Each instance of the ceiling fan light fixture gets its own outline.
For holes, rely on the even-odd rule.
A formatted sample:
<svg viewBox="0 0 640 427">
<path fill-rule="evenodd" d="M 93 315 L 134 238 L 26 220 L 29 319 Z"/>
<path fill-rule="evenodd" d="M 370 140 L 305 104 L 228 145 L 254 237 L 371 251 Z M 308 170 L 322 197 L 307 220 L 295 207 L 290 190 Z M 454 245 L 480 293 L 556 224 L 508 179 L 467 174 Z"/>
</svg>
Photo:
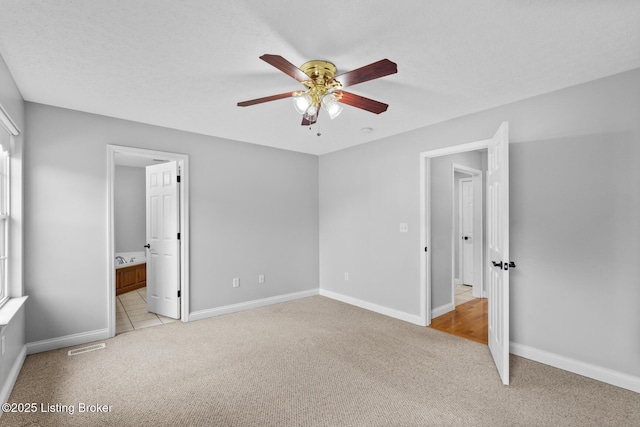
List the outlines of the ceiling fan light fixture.
<svg viewBox="0 0 640 427">
<path fill-rule="evenodd" d="M 317 105 L 313 104 L 312 104 L 304 111 L 303 116 L 304 118 L 310 121 L 315 121 L 315 119 L 317 119 L 318 110 Z"/>
<path fill-rule="evenodd" d="M 302 92 L 298 94 L 293 96 L 293 103 L 294 107 L 299 114 L 303 114 L 312 106 L 313 102 L 311 96 L 306 92 Z"/>
<path fill-rule="evenodd" d="M 322 107 L 329 115 L 331 120 L 337 117 L 342 112 L 343 108 L 338 102 L 338 97 L 334 93 L 330 93 L 323 96 L 321 103 Z"/>
</svg>

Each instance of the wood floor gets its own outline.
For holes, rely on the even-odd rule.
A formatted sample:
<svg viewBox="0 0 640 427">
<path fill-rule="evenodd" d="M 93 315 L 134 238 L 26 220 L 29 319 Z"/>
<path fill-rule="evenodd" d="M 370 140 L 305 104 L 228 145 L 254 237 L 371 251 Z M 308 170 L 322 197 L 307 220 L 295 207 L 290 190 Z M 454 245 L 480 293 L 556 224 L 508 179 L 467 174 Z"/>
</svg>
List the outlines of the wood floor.
<svg viewBox="0 0 640 427">
<path fill-rule="evenodd" d="M 488 344 L 488 307 L 486 298 L 476 298 L 456 306 L 455 310 L 433 319 L 430 326 L 431 328 L 445 332 L 484 344 Z"/>
</svg>

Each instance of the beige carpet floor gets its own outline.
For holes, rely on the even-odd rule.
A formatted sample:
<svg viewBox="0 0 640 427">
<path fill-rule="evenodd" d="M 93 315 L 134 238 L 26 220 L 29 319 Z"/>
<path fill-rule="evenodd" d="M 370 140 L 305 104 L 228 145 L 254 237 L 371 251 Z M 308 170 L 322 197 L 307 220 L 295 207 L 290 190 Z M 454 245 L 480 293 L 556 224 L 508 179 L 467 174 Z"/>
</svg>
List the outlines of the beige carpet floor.
<svg viewBox="0 0 640 427">
<path fill-rule="evenodd" d="M 1 426 L 401 426 L 640 426 L 640 394 L 626 390 L 517 357 L 511 356 L 511 386 L 502 386 L 486 346 L 318 296 L 185 324 L 175 323 L 125 333 L 105 341 L 107 348 L 70 357 L 65 349 L 27 356 L 9 402 L 37 404 L 36 413 L 4 413 L 0 419 Z M 108 413 L 79 413 L 81 405 L 110 405 Z M 55 409 L 57 404 L 73 408 L 75 412 L 41 412 L 42 406 Z"/>
</svg>

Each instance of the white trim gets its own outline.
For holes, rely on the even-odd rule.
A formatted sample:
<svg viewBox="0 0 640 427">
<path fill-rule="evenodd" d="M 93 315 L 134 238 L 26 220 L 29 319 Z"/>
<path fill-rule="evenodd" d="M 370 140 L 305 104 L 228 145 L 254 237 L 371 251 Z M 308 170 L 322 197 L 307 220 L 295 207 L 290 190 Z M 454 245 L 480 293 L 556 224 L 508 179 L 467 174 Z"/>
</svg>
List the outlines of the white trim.
<svg viewBox="0 0 640 427">
<path fill-rule="evenodd" d="M 483 140 L 467 143 L 460 144 L 427 151 L 425 152 L 420 152 L 421 156 L 428 157 L 437 157 L 460 153 L 485 149 L 488 147 L 490 139 Z"/>
<path fill-rule="evenodd" d="M 28 355 L 67 347 L 77 345 L 84 344 L 95 341 L 107 339 L 111 337 L 109 329 L 108 328 L 74 334 L 40 341 L 25 344 L 26 345 Z"/>
<path fill-rule="evenodd" d="M 430 186 L 427 181 L 430 176 L 430 158 L 465 152 L 487 149 L 490 139 L 478 141 L 423 152 L 419 153 L 420 165 L 420 250 L 422 255 L 425 247 L 429 248 L 431 245 L 430 209 L 429 209 L 431 197 L 430 190 Z M 432 317 L 431 308 L 431 283 L 430 274 L 426 273 L 431 270 L 431 248 L 425 257 L 421 255 L 420 260 L 420 310 L 421 324 L 430 325 Z"/>
<path fill-rule="evenodd" d="M 182 154 L 107 144 L 107 204 L 108 208 L 107 247 L 108 272 L 107 276 L 107 315 L 110 337 L 115 336 L 116 331 L 115 308 L 115 275 L 114 254 L 115 250 L 114 201 L 115 153 L 121 153 L 150 158 L 160 158 L 177 161 L 181 175 L 180 190 L 180 237 L 180 247 L 181 265 L 180 269 L 181 291 L 181 321 L 186 322 L 190 321 L 189 294 L 190 296 L 189 265 L 189 178 L 188 155 Z"/>
<path fill-rule="evenodd" d="M 6 303 L 0 309 L 0 326 L 5 326 L 9 324 L 16 314 L 22 307 L 27 300 L 28 296 L 24 296 L 17 298 L 9 298 Z"/>
<path fill-rule="evenodd" d="M 311 290 L 298 292 L 281 295 L 255 300 L 208 309 L 191 312 L 189 317 L 191 322 L 221 315 L 229 314 L 261 307 L 309 297 L 318 295 L 318 289 L 313 289 Z"/>
<path fill-rule="evenodd" d="M 18 136 L 21 132 L 15 123 L 10 117 L 4 108 L 0 104 L 0 123 L 7 131 L 9 133 L 14 136 Z"/>
<path fill-rule="evenodd" d="M 0 392 L 0 403 L 3 404 L 7 402 L 10 396 L 16 381 L 26 358 L 27 352 L 27 348 L 24 344 L 10 370 L 7 375 L 6 379 Z"/>
<path fill-rule="evenodd" d="M 389 308 L 348 296 L 334 292 L 322 289 L 320 289 L 319 294 L 326 297 L 352 305 L 387 316 L 391 317 L 417 325 L 422 326 L 427 326 L 423 321 L 422 316 L 412 314 Z"/>
<path fill-rule="evenodd" d="M 564 370 L 580 375 L 639 393 L 640 393 L 640 377 L 630 375 L 617 371 L 584 362 L 517 343 L 510 342 L 510 352 L 515 355 Z"/>
<path fill-rule="evenodd" d="M 433 309 L 432 310 L 432 318 L 436 318 L 440 316 L 455 310 L 455 303 L 451 302 Z"/>
<path fill-rule="evenodd" d="M 426 273 L 431 271 L 431 254 L 428 250 L 431 245 L 430 220 L 430 209 L 428 209 L 430 202 L 430 186 L 426 185 L 426 180 L 430 173 L 430 160 L 425 153 L 420 153 L 420 247 L 419 251 L 420 255 L 420 311 L 421 323 L 427 326 L 430 325 L 432 317 L 431 302 L 431 276 Z"/>
</svg>

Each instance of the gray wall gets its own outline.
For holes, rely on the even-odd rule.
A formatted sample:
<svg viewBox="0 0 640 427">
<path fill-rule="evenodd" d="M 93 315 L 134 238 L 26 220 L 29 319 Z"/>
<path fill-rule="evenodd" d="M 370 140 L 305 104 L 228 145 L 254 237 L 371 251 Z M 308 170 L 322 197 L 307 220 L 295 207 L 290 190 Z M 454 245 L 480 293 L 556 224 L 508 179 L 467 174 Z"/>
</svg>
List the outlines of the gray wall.
<svg viewBox="0 0 640 427">
<path fill-rule="evenodd" d="M 107 328 L 107 144 L 111 144 L 189 154 L 190 182 L 190 303 L 192 312 L 274 296 L 318 288 L 318 158 L 314 156 L 221 139 L 32 103 L 25 103 L 29 136 L 25 154 L 25 207 L 28 232 L 25 236 L 25 285 L 29 300 L 27 304 L 27 343 Z M 241 287 L 233 289 L 231 282 L 234 277 L 241 277 Z M 265 274 L 266 283 L 257 285 L 258 274 Z"/>
<path fill-rule="evenodd" d="M 453 202 L 456 194 L 454 182 L 452 176 L 453 163 L 477 169 L 482 171 L 482 159 L 480 151 L 454 154 L 431 159 L 431 234 L 431 245 L 432 267 L 431 271 L 432 301 L 432 308 L 437 308 L 452 303 L 452 287 L 453 279 L 452 275 L 453 249 L 452 233 L 458 230 L 457 224 L 453 217 Z"/>
<path fill-rule="evenodd" d="M 640 187 L 640 119 L 640 70 L 635 70 L 485 111 L 368 144 L 325 155 L 320 158 L 320 288 L 414 315 L 419 315 L 420 280 L 419 189 L 419 153 L 441 147 L 491 138 L 502 121 L 510 121 L 511 157 L 511 258 L 519 265 L 511 274 L 511 338 L 512 342 L 632 375 L 640 376 L 640 279 Z M 398 233 L 398 222 L 409 222 L 409 233 Z M 341 276 L 348 270 L 353 280 L 346 282 Z"/>
<path fill-rule="evenodd" d="M 144 168 L 140 167 L 116 166 L 114 180 L 114 217 L 115 239 L 115 252 L 143 252 L 146 238 L 146 187 L 145 182 L 146 176 Z"/>
<path fill-rule="evenodd" d="M 511 184 L 510 200 L 512 257 L 518 265 L 511 275 L 513 296 L 511 300 L 512 325 L 515 340 L 533 347 L 640 376 L 640 207 L 640 132 L 616 132 L 569 137 L 513 145 L 510 156 Z M 636 108 L 634 114 L 640 118 L 640 110 Z"/>
</svg>

